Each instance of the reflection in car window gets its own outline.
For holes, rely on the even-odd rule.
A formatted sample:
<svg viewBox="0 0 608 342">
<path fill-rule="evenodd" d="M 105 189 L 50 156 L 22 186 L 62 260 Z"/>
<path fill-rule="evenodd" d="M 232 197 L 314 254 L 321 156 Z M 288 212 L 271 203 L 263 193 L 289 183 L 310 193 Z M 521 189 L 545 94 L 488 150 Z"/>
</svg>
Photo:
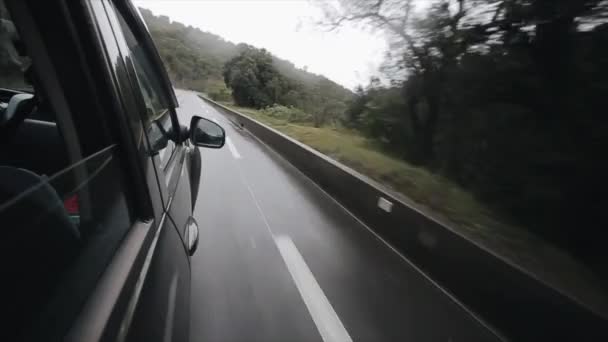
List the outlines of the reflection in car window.
<svg viewBox="0 0 608 342">
<path fill-rule="evenodd" d="M 147 129 L 147 132 L 150 143 L 150 148 L 153 153 L 158 153 L 161 161 L 160 167 L 164 168 L 169 160 L 175 143 L 169 139 L 171 133 L 172 135 L 172 123 L 169 115 L 165 115 L 150 123 Z"/>
<path fill-rule="evenodd" d="M 154 154 L 158 153 L 161 163 L 160 168 L 164 169 L 170 158 L 174 145 L 170 138 L 174 133 L 170 115 L 167 106 L 163 104 L 159 80 L 152 68 L 151 63 L 144 50 L 137 40 L 119 12 L 115 11 L 130 53 L 131 60 L 134 66 L 138 85 L 146 105 L 146 115 L 144 122 L 150 143 L 151 152 Z"/>
<path fill-rule="evenodd" d="M 11 227 L 3 232 L 2 251 L 5 257 L 20 256 L 17 262 L 10 258 L 3 258 L 3 270 L 8 270 L 8 278 L 13 280 L 7 285 L 15 300 L 6 303 L 16 324 L 8 334 L 12 336 L 27 336 L 61 328 L 53 325 L 69 324 L 78 312 L 83 301 L 93 289 L 99 276 L 133 221 L 123 190 L 114 156 L 115 146 L 110 146 L 55 174 L 48 176 L 0 161 L 0 220 L 4 223 L 11 222 Z M 28 158 L 36 159 L 35 155 L 29 154 Z"/>
</svg>

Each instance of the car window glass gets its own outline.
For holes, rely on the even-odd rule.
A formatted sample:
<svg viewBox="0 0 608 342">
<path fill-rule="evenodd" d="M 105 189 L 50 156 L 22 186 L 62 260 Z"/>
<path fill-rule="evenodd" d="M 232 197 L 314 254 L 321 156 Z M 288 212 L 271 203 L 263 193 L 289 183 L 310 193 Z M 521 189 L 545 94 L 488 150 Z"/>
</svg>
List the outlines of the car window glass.
<svg viewBox="0 0 608 342">
<path fill-rule="evenodd" d="M 68 113 L 57 112 L 35 94 L 43 89 L 31 80 L 36 79 L 14 30 L 8 39 L 6 28 L 15 28 L 2 0 L 0 0 L 1 31 L 0 36 L 0 63 L 4 71 L 0 77 L 0 215 L 2 234 L 0 250 L 6 289 L 2 307 L 10 313 L 0 336 L 0 340 L 59 340 L 77 315 L 120 242 L 134 221 L 116 156 L 117 145 L 111 144 L 87 156 L 75 156 L 72 145 L 82 146 L 79 141 L 86 137 L 86 131 L 70 135 L 70 141 L 65 140 L 61 123 L 71 120 Z"/>
<path fill-rule="evenodd" d="M 143 47 L 138 41 L 120 13 L 114 10 L 129 52 L 129 56 L 135 70 L 138 88 L 142 95 L 146 106 L 146 114 L 144 118 L 144 122 L 150 143 L 150 147 L 153 153 L 158 153 L 160 160 L 160 168 L 164 169 L 168 162 L 175 146 L 174 142 L 170 138 L 174 131 L 168 106 L 164 105 L 161 96 L 162 92 L 159 78 L 153 70 L 150 60 Z"/>
</svg>

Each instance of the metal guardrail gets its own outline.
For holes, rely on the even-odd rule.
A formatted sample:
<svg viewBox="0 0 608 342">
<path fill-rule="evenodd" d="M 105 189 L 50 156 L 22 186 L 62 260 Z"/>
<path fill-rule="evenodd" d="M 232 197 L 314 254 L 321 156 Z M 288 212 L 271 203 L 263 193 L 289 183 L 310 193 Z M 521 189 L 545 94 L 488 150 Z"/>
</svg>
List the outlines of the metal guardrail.
<svg viewBox="0 0 608 342">
<path fill-rule="evenodd" d="M 395 197 L 366 177 L 299 142 L 247 116 L 206 98 L 202 98 L 277 152 L 334 198 L 410 261 L 435 283 L 444 289 L 466 308 L 510 340 L 517 341 L 608 341 L 608 322 L 605 318 L 517 267 L 498 257 L 493 253 Z"/>
</svg>

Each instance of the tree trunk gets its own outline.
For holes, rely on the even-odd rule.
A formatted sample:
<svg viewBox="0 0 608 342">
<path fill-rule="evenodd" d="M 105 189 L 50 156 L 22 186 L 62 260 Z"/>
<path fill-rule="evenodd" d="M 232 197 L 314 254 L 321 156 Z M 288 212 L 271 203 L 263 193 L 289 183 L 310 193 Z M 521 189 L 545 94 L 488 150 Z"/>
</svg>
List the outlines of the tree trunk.
<svg viewBox="0 0 608 342">
<path fill-rule="evenodd" d="M 424 156 L 426 163 L 433 161 L 435 157 L 434 144 L 434 140 L 439 113 L 440 106 L 439 102 L 441 97 L 432 95 L 431 96 L 427 96 L 427 100 L 429 109 L 428 117 L 424 124 L 423 131 L 422 144 Z"/>
<path fill-rule="evenodd" d="M 411 153 L 412 161 L 418 164 L 428 164 L 432 162 L 435 156 L 434 145 L 434 140 L 439 113 L 439 96 L 435 95 L 428 95 L 424 97 L 428 105 L 429 110 L 427 116 L 424 120 L 419 116 L 418 109 L 419 98 L 415 95 L 408 100 L 408 109 L 409 119 L 412 127 L 413 139 L 413 144 Z"/>
<path fill-rule="evenodd" d="M 408 153 L 409 153 L 411 161 L 417 164 L 424 164 L 422 141 L 421 137 L 422 135 L 421 120 L 418 114 L 418 106 L 419 100 L 418 96 L 411 96 L 407 102 L 408 109 L 409 119 L 412 129 L 412 144 L 410 144 Z"/>
</svg>

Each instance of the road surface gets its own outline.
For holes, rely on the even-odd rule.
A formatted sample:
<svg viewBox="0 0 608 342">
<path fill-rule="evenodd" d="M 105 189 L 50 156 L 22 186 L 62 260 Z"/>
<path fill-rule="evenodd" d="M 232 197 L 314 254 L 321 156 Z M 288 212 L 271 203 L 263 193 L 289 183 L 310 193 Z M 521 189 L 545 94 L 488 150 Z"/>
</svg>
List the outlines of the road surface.
<svg viewBox="0 0 608 342">
<path fill-rule="evenodd" d="M 247 132 L 236 127 L 223 115 L 197 97 L 195 93 L 177 90 L 180 121 L 188 124 L 193 113 L 217 122 L 225 128 L 227 135 L 226 147 L 218 150 L 202 149 L 203 167 L 201 184 L 195 212 L 200 228 L 199 247 L 192 259 L 191 318 L 191 341 L 389 341 L 498 341 L 494 334 L 423 275 L 324 192 L 287 162 Z"/>
</svg>

